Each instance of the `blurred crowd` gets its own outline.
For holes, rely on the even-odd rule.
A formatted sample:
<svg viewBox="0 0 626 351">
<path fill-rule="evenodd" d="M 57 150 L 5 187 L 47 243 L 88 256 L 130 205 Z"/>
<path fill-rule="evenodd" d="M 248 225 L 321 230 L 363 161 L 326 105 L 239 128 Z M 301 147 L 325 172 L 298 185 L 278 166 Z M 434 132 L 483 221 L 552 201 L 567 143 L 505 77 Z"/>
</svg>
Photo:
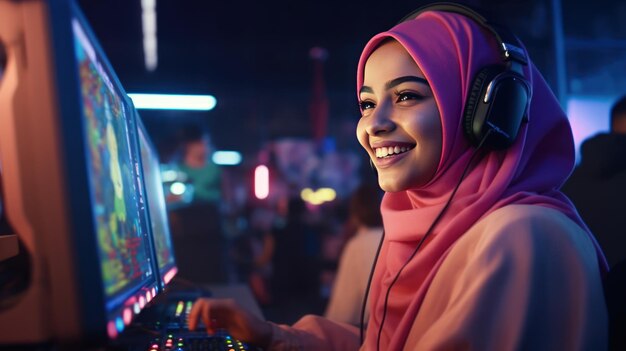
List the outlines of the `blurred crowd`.
<svg viewBox="0 0 626 351">
<path fill-rule="evenodd" d="M 186 193 L 174 194 L 165 187 L 175 254 L 179 270 L 178 278 L 197 283 L 238 283 L 247 284 L 267 317 L 282 323 L 292 323 L 305 313 L 325 314 L 334 284 L 341 255 L 347 245 L 364 225 L 355 213 L 360 212 L 362 217 L 372 217 L 377 231 L 382 232 L 379 208 L 382 191 L 370 180 L 362 180 L 357 173 L 359 165 L 354 156 L 331 152 L 320 152 L 304 139 L 272 144 L 261 153 L 260 161 L 268 166 L 270 174 L 270 195 L 264 199 L 255 198 L 251 175 L 244 174 L 239 170 L 214 164 L 210 157 L 213 149 L 208 132 L 194 126 L 183 128 L 179 134 L 180 142 L 178 150 L 168 161 L 169 170 L 175 169 L 186 186 Z M 312 183 L 327 185 L 335 188 L 335 199 L 321 203 L 312 203 L 303 199 L 302 191 L 305 186 L 315 187 Z M 366 278 L 372 263 L 367 261 L 363 266 Z M 352 309 L 360 308 L 361 299 Z M 373 253 L 366 255 L 370 262 Z M 358 201 L 352 198 L 360 194 Z"/>
</svg>

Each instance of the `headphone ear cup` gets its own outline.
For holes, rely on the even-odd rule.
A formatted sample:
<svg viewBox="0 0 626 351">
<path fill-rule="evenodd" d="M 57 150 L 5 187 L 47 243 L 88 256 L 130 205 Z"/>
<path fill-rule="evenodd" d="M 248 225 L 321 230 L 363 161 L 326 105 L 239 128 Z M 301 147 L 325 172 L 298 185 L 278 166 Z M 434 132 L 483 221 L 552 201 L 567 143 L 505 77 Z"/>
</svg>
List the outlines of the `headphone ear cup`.
<svg viewBox="0 0 626 351">
<path fill-rule="evenodd" d="M 486 117 L 484 113 L 478 113 L 478 106 L 480 102 L 484 97 L 488 86 L 492 79 L 502 72 L 503 68 L 501 66 L 494 65 L 488 66 L 480 70 L 475 77 L 466 100 L 463 116 L 463 120 L 464 132 L 471 145 L 476 146 L 481 142 L 481 136 Z"/>
</svg>

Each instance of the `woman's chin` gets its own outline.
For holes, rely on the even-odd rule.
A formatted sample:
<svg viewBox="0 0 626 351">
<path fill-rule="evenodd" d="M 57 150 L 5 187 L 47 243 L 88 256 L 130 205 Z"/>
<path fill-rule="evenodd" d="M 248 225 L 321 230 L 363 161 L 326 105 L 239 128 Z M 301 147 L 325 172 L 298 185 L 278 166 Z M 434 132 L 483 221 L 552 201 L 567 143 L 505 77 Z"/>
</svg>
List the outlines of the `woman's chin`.
<svg viewBox="0 0 626 351">
<path fill-rule="evenodd" d="M 383 179 L 385 178 L 379 176 L 378 181 L 380 187 L 383 191 L 388 192 L 398 192 L 404 190 L 397 182 L 391 179 Z"/>
</svg>

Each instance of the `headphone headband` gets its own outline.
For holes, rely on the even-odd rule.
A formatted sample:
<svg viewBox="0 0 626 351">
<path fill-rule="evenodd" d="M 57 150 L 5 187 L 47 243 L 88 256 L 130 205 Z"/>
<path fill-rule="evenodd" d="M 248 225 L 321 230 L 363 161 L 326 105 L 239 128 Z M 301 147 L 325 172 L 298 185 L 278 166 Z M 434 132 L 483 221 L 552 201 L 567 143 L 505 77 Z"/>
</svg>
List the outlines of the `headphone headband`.
<svg viewBox="0 0 626 351">
<path fill-rule="evenodd" d="M 500 52 L 504 61 L 511 64 L 516 63 L 524 65 L 528 64 L 527 56 L 519 41 L 515 35 L 505 28 L 487 20 L 487 18 L 469 6 L 450 2 L 438 2 L 420 7 L 407 15 L 397 23 L 400 23 L 414 19 L 423 12 L 430 11 L 438 11 L 456 13 L 463 15 L 470 18 L 493 34 L 497 41 Z M 521 73 L 521 68 L 519 68 L 519 73 Z"/>
<path fill-rule="evenodd" d="M 421 7 L 404 17 L 400 23 L 412 20 L 427 11 L 439 11 L 459 14 L 470 19 L 493 35 L 497 42 L 501 58 L 503 64 L 492 64 L 481 68 L 475 72 L 466 97 L 462 120 L 464 131 L 471 144 L 475 146 L 493 150 L 505 149 L 515 142 L 521 124 L 528 121 L 528 111 L 532 94 L 531 86 L 524 76 L 523 67 L 528 65 L 529 61 L 521 43 L 514 34 L 505 28 L 489 21 L 477 11 L 468 6 L 450 2 L 438 2 Z"/>
</svg>

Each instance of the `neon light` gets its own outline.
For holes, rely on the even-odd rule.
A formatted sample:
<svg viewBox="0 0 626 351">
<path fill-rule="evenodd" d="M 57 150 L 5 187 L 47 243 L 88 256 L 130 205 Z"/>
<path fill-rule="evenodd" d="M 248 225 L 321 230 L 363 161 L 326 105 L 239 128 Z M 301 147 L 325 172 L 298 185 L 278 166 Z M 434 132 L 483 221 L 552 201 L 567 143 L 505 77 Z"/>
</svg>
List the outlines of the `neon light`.
<svg viewBox="0 0 626 351">
<path fill-rule="evenodd" d="M 212 160 L 215 164 L 220 165 L 236 165 L 240 164 L 242 160 L 242 154 L 236 151 L 215 151 L 212 156 Z"/>
<path fill-rule="evenodd" d="M 145 298 L 142 296 L 140 296 L 139 299 L 139 305 L 142 310 L 144 306 L 145 306 L 146 302 Z"/>
<path fill-rule="evenodd" d="M 334 189 L 330 188 L 319 188 L 317 192 L 319 197 L 323 200 L 328 202 L 333 201 L 336 197 L 336 193 Z"/>
<path fill-rule="evenodd" d="M 212 110 L 216 105 L 216 99 L 211 95 L 190 95 L 168 94 L 152 94 L 135 93 L 127 95 L 133 100 L 136 109 L 154 109 L 177 110 L 190 110 L 205 111 Z"/>
<path fill-rule="evenodd" d="M 254 179 L 255 185 L 254 189 L 256 198 L 261 200 L 267 198 L 269 194 L 269 169 L 264 165 L 260 165 L 256 167 L 255 172 Z"/>
<path fill-rule="evenodd" d="M 118 333 L 115 323 L 113 321 L 109 321 L 107 324 L 107 332 L 110 339 L 113 339 L 117 337 Z"/>
<path fill-rule="evenodd" d="M 164 279 L 165 284 L 168 284 L 173 278 L 176 274 L 177 272 L 177 268 L 175 267 L 171 269 L 165 274 L 163 279 Z"/>
<path fill-rule="evenodd" d="M 149 71 L 153 71 L 156 69 L 158 61 L 157 49 L 157 45 L 156 4 L 156 0 L 141 0 L 142 10 L 142 20 L 144 55 L 146 69 Z"/>
<path fill-rule="evenodd" d="M 135 314 L 139 314 L 141 311 L 141 310 L 140 306 L 138 302 L 134 303 L 133 307 L 133 311 Z"/>
<path fill-rule="evenodd" d="M 115 325 L 118 333 L 120 333 L 124 330 L 125 324 L 124 326 L 124 322 L 121 317 L 117 317 L 115 321 Z"/>
<path fill-rule="evenodd" d="M 132 319 L 133 312 L 132 311 L 130 308 L 125 308 L 123 312 L 123 320 L 125 325 L 129 325 Z"/>
<path fill-rule="evenodd" d="M 336 193 L 334 189 L 330 188 L 321 188 L 315 191 L 309 188 L 306 188 L 301 191 L 300 195 L 303 200 L 313 205 L 320 205 L 324 203 L 324 202 L 328 202 L 333 201 L 336 197 Z"/>
<path fill-rule="evenodd" d="M 176 316 L 178 317 L 179 316 L 182 314 L 184 307 L 184 303 L 183 301 L 179 301 L 176 308 L 175 315 Z"/>
<path fill-rule="evenodd" d="M 170 192 L 175 195 L 182 195 L 186 190 L 186 186 L 184 183 L 180 182 L 175 182 L 171 184 L 170 188 Z"/>
<path fill-rule="evenodd" d="M 301 192 L 300 194 L 302 199 L 305 201 L 309 201 L 308 200 L 312 195 L 313 194 L 313 190 L 309 188 L 304 188 Z"/>
<path fill-rule="evenodd" d="M 617 97 L 609 96 L 570 96 L 567 102 L 567 113 L 572 130 L 576 151 L 576 155 L 577 163 L 580 159 L 580 147 L 586 139 L 598 133 L 604 132 L 608 132 L 610 127 L 610 110 Z"/>
</svg>

